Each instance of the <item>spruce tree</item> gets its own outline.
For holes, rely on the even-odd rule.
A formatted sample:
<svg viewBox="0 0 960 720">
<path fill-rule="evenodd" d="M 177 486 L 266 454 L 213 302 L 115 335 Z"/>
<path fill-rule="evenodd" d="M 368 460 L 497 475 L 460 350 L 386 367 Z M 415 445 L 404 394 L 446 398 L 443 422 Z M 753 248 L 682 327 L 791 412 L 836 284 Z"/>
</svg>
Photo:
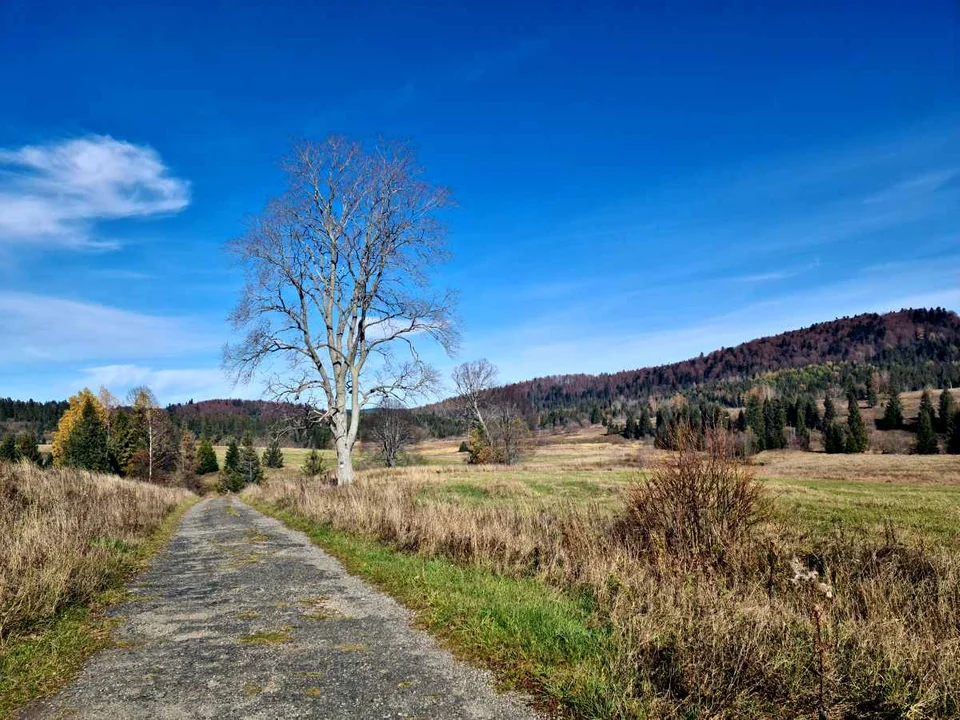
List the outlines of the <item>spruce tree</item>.
<svg viewBox="0 0 960 720">
<path fill-rule="evenodd" d="M 0 461 L 13 462 L 17 462 L 19 459 L 19 453 L 17 449 L 15 438 L 12 434 L 7 434 L 0 443 Z"/>
<path fill-rule="evenodd" d="M 764 401 L 763 405 L 764 427 L 764 447 L 767 449 L 780 449 L 786 446 L 785 427 L 786 422 L 785 413 L 779 400 L 767 400 Z"/>
<path fill-rule="evenodd" d="M 323 472 L 324 468 L 323 460 L 317 449 L 313 448 L 307 456 L 302 469 L 302 473 L 308 477 L 314 477 Z M 469 451 L 469 447 L 466 449 Z"/>
<path fill-rule="evenodd" d="M 748 427 L 753 431 L 756 439 L 756 452 L 765 450 L 766 426 L 763 404 L 758 396 L 752 395 L 748 400 L 746 408 L 746 418 Z"/>
<path fill-rule="evenodd" d="M 240 471 L 243 485 L 258 483 L 263 479 L 263 472 L 259 456 L 253 444 L 252 438 L 248 435 L 243 440 L 242 447 L 240 450 Z"/>
<path fill-rule="evenodd" d="M 741 409 L 738 414 L 736 426 L 738 431 L 745 432 L 747 428 L 747 421 L 745 413 L 743 409 Z"/>
<path fill-rule="evenodd" d="M 602 417 L 598 406 L 594 405 L 591 410 L 590 419 L 590 423 L 593 425 L 600 424 L 602 420 Z"/>
<path fill-rule="evenodd" d="M 826 432 L 834 422 L 836 415 L 834 404 L 828 392 L 825 396 L 824 403 L 823 426 Z"/>
<path fill-rule="evenodd" d="M 219 471 L 219 465 L 216 454 L 211 442 L 207 437 L 203 437 L 200 442 L 197 450 L 196 467 L 197 474 L 202 475 Z"/>
<path fill-rule="evenodd" d="M 846 448 L 847 453 L 859 453 L 863 452 L 868 448 L 869 440 L 866 426 L 859 409 L 857 399 L 854 393 L 850 392 L 848 395 L 848 410 Z"/>
<path fill-rule="evenodd" d="M 284 464 L 283 454 L 278 441 L 275 437 L 268 445 L 263 454 L 263 465 L 272 468 L 282 468 Z"/>
<path fill-rule="evenodd" d="M 107 442 L 107 427 L 103 416 L 93 402 L 84 402 L 81 407 L 80 414 L 70 429 L 69 434 L 62 441 L 62 451 L 61 464 L 66 467 L 71 467 L 105 473 L 110 472 L 110 466 Z"/>
<path fill-rule="evenodd" d="M 622 434 L 625 439 L 633 439 L 636 432 L 636 422 L 632 413 L 628 413 Z"/>
<path fill-rule="evenodd" d="M 950 432 L 953 418 L 954 406 L 954 402 L 948 388 L 944 388 L 941 393 L 939 399 L 938 423 L 940 431 L 946 433 Z"/>
<path fill-rule="evenodd" d="M 837 422 L 831 422 L 826 428 L 824 438 L 825 452 L 834 454 L 846 452 L 846 433 L 843 425 Z"/>
<path fill-rule="evenodd" d="M 931 421 L 931 426 L 935 426 L 935 412 L 931 395 L 928 389 L 924 389 L 921 398 L 918 416 L 918 422 L 919 424 L 920 415 L 928 415 Z"/>
<path fill-rule="evenodd" d="M 960 410 L 954 414 L 952 421 L 952 431 L 948 440 L 947 452 L 953 454 L 960 454 Z"/>
<path fill-rule="evenodd" d="M 937 440 L 933 425 L 933 416 L 932 412 L 921 411 L 918 418 L 917 435 L 915 450 L 919 454 L 937 454 L 939 451 Z"/>
<path fill-rule="evenodd" d="M 648 435 L 653 435 L 654 431 L 649 411 L 649 407 L 645 398 L 641 405 L 640 415 L 637 425 L 637 437 L 642 438 Z"/>
<path fill-rule="evenodd" d="M 239 448 L 235 440 L 231 440 L 227 448 L 223 467 L 221 471 L 221 489 L 225 491 L 230 491 L 235 492 L 241 490 L 243 486 L 243 478 L 241 472 L 241 458 Z"/>
<path fill-rule="evenodd" d="M 891 389 L 891 393 L 885 408 L 882 420 L 882 425 L 885 430 L 890 430 L 899 429 L 903 424 L 903 409 L 899 394 L 896 390 Z"/>
<path fill-rule="evenodd" d="M 801 450 L 809 450 L 810 446 L 810 434 L 806 424 L 806 418 L 804 409 L 801 410 L 797 415 L 795 429 L 796 431 L 797 442 Z"/>
</svg>

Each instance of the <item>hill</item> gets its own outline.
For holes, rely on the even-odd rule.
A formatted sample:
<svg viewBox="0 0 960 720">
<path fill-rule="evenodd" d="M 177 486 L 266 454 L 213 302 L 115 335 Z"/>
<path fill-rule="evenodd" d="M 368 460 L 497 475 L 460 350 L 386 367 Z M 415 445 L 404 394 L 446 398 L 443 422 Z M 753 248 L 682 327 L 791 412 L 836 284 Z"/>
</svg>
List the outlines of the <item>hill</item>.
<svg viewBox="0 0 960 720">
<path fill-rule="evenodd" d="M 802 392 L 823 394 L 829 387 L 854 387 L 865 393 L 874 375 L 882 375 L 884 382 L 906 390 L 960 385 L 960 315 L 941 308 L 929 309 L 906 309 L 885 314 L 864 314 L 821 323 L 748 342 L 677 363 L 599 375 L 577 374 L 540 377 L 491 390 L 492 397 L 512 402 L 542 419 L 551 413 L 575 420 L 592 412 L 594 408 L 605 411 L 647 400 L 683 394 L 733 407 L 741 406 L 743 395 L 756 385 L 765 384 L 787 396 Z M 442 414 L 450 407 L 446 401 L 429 408 Z"/>
</svg>

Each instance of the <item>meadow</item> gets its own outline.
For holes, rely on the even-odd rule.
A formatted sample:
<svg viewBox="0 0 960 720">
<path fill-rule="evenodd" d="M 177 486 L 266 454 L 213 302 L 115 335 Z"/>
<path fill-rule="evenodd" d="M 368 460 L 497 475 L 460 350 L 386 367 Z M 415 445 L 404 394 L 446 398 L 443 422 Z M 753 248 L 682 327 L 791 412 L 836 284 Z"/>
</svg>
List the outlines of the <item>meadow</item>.
<svg viewBox="0 0 960 720">
<path fill-rule="evenodd" d="M 671 466 L 672 455 L 591 428 L 544 437 L 522 463 L 513 467 L 465 465 L 456 440 L 423 442 L 411 451 L 426 464 L 394 469 L 365 469 L 353 488 L 335 489 L 301 485 L 293 468 L 269 472 L 266 483 L 245 493 L 247 500 L 305 531 L 359 574 L 389 591 L 418 612 L 420 621 L 457 652 L 492 666 L 505 685 L 530 689 L 557 715 L 574 717 L 818 717 L 945 717 L 960 713 L 960 456 L 831 455 L 785 451 L 761 453 L 750 461 L 766 510 L 755 531 L 738 542 L 694 558 L 649 541 L 650 529 L 635 521 L 637 489 Z"/>
</svg>

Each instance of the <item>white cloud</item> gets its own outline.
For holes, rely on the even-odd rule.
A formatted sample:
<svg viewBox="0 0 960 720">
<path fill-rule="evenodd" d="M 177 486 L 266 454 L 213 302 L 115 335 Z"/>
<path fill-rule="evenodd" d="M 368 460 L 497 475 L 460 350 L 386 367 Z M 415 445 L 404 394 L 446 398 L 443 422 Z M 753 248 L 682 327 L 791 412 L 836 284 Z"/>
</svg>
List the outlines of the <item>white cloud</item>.
<svg viewBox="0 0 960 720">
<path fill-rule="evenodd" d="M 0 291 L 0 337 L 4 338 L 0 351 L 0 367 L 38 361 L 65 363 L 82 361 L 181 356 L 191 352 L 215 347 L 220 343 L 195 322 L 184 318 L 168 317 L 138 313 L 101 305 L 32 294 Z"/>
<path fill-rule="evenodd" d="M 93 135 L 41 145 L 30 145 L 15 149 L 0 149 L 0 243 L 22 242 L 94 249 L 113 249 L 117 242 L 95 238 L 93 232 L 97 221 L 142 217 L 180 211 L 189 204 L 189 183 L 172 175 L 156 151 L 149 147 L 116 140 L 108 136 Z"/>
<path fill-rule="evenodd" d="M 157 369 L 131 364 L 117 364 L 85 368 L 82 372 L 84 376 L 80 384 L 93 388 L 103 385 L 122 398 L 130 388 L 142 385 L 149 386 L 163 403 L 183 402 L 192 398 L 201 399 L 252 396 L 251 388 L 235 388 L 222 370 L 210 368 Z"/>
</svg>

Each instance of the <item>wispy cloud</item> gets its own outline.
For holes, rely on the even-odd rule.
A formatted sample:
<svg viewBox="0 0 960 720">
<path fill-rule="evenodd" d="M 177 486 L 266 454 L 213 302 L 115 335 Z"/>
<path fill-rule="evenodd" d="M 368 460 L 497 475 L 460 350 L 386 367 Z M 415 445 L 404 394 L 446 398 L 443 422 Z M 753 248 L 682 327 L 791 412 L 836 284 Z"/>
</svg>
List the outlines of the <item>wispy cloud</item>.
<svg viewBox="0 0 960 720">
<path fill-rule="evenodd" d="M 219 368 L 191 368 L 161 369 L 133 364 L 115 364 L 84 368 L 79 384 L 94 388 L 104 385 L 121 398 L 130 388 L 142 385 L 150 387 L 161 401 L 167 403 L 182 402 L 194 397 L 200 399 L 247 396 L 252 394 L 248 387 L 239 392 Z"/>
<path fill-rule="evenodd" d="M 117 140 L 108 136 L 92 135 L 41 145 L 29 145 L 14 149 L 0 149 L 0 243 L 30 243 L 103 250 L 118 247 L 116 241 L 99 238 L 94 233 L 98 221 L 143 217 L 180 211 L 189 204 L 189 183 L 173 176 L 156 151 L 149 147 Z"/>
<path fill-rule="evenodd" d="M 197 323 L 184 318 L 167 317 L 133 312 L 102 305 L 27 293 L 0 292 L 0 337 L 4 338 L 0 353 L 0 368 L 26 362 L 68 363 L 85 361 L 184 356 L 194 351 L 211 350 L 220 344 L 221 338 L 214 338 Z"/>
</svg>

